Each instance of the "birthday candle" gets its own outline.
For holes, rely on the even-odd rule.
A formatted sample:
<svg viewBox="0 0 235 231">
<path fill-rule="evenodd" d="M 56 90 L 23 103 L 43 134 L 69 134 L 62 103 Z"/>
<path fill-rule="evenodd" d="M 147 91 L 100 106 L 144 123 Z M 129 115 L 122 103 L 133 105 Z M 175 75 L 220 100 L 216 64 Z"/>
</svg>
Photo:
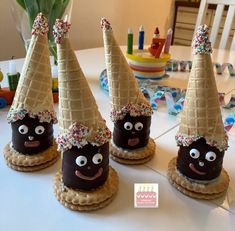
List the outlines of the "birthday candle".
<svg viewBox="0 0 235 231">
<path fill-rule="evenodd" d="M 14 75 L 17 74 L 16 68 L 16 64 L 14 59 L 11 59 L 9 62 L 9 73 L 10 75 Z"/>
<path fill-rule="evenodd" d="M 144 42 L 144 27 L 141 25 L 139 29 L 139 39 L 138 48 L 139 50 L 143 50 Z"/>
<path fill-rule="evenodd" d="M 128 39 L 127 52 L 128 54 L 132 54 L 133 52 L 133 33 L 131 28 L 128 28 Z"/>
<path fill-rule="evenodd" d="M 157 26 L 154 32 L 153 38 L 160 38 L 160 33 L 158 28 Z"/>
<path fill-rule="evenodd" d="M 16 63 L 14 59 L 12 59 L 15 57 L 12 57 L 12 58 L 9 62 L 9 72 L 7 74 L 8 78 L 8 82 L 9 88 L 11 91 L 16 90 L 18 83 L 20 75 L 20 74 L 21 73 L 17 72 L 16 67 Z"/>
<path fill-rule="evenodd" d="M 170 45 L 171 45 L 172 35 L 173 32 L 171 28 L 169 30 L 168 28 L 167 36 L 165 44 L 164 51 L 165 54 L 169 53 Z"/>
<path fill-rule="evenodd" d="M 57 78 L 58 76 L 58 67 L 56 65 L 52 65 L 51 71 L 52 75 L 52 77 Z"/>
<path fill-rule="evenodd" d="M 159 42 L 156 41 L 156 39 L 160 38 L 160 33 L 158 28 L 157 26 L 154 32 L 153 37 L 153 38 L 151 46 L 151 48 L 157 50 L 159 47 Z"/>
</svg>

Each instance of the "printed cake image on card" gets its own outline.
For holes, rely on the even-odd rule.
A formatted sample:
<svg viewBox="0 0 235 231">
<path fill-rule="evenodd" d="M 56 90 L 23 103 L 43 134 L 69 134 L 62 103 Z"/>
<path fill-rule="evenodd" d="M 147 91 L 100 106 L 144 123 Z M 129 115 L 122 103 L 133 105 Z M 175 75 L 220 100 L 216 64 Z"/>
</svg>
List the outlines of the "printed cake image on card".
<svg viewBox="0 0 235 231">
<path fill-rule="evenodd" d="M 159 206 L 159 191 L 158 184 L 156 183 L 135 183 L 134 186 L 134 207 L 137 208 L 158 208 Z"/>
</svg>

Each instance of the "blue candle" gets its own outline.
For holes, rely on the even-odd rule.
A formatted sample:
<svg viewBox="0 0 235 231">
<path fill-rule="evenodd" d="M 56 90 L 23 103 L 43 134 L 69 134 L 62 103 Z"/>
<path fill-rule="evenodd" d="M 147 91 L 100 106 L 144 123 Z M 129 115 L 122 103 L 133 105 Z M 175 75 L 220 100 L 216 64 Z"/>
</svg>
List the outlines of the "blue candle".
<svg viewBox="0 0 235 231">
<path fill-rule="evenodd" d="M 138 48 L 139 50 L 143 50 L 144 44 L 144 27 L 141 25 L 139 29 L 139 35 Z"/>
</svg>

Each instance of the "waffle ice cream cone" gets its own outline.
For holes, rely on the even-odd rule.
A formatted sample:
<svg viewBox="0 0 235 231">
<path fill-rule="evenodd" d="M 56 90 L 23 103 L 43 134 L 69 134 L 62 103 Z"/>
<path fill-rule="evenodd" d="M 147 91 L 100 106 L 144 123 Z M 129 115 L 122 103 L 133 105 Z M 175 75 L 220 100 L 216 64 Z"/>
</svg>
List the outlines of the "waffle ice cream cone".
<svg viewBox="0 0 235 231">
<path fill-rule="evenodd" d="M 218 95 L 210 53 L 211 53 L 211 47 L 208 52 L 199 52 L 198 49 L 202 49 L 197 47 L 193 49 L 195 54 L 193 60 L 193 64 L 189 79 L 184 105 L 184 109 L 181 113 L 181 122 L 177 136 L 180 139 L 186 141 L 185 145 L 187 146 L 194 140 L 198 138 L 203 137 L 206 139 L 207 143 L 222 149 L 227 146 L 227 139 L 222 120 Z"/>
<path fill-rule="evenodd" d="M 47 36 L 48 28 L 45 28 L 46 31 L 37 32 L 32 35 L 31 40 L 23 67 L 21 75 L 13 102 L 10 111 L 9 115 L 9 119 L 12 123 L 15 120 L 14 115 L 19 114 L 22 110 L 26 111 L 30 115 L 35 115 L 39 116 L 39 119 L 49 123 L 54 116 L 53 98 L 52 91 L 52 86 L 51 71 L 49 55 L 48 40 Z M 41 19 L 45 20 L 43 22 L 47 24 L 46 20 L 41 13 L 35 20 L 35 25 L 37 20 Z M 42 117 L 42 113 L 47 113 L 47 116 Z M 49 118 L 45 118 L 49 116 L 50 114 Z M 35 29 L 32 30 L 35 32 Z"/>
<path fill-rule="evenodd" d="M 12 106 L 16 108 L 23 104 L 28 110 L 36 112 L 54 109 L 52 104 L 53 100 L 51 88 L 52 88 L 51 79 L 51 73 L 49 56 L 48 41 L 47 36 L 43 36 L 39 35 L 32 38 L 23 68 L 22 72 L 22 76 L 20 79 L 15 98 Z"/>
<path fill-rule="evenodd" d="M 149 103 L 144 96 L 140 90 L 138 86 L 137 80 L 135 79 L 134 75 L 127 62 L 119 46 L 116 41 L 111 27 L 108 21 L 104 17 L 101 21 L 101 26 L 103 30 L 103 35 L 105 54 L 105 58 L 107 70 L 108 81 L 110 98 L 111 110 L 114 111 L 120 111 L 127 105 L 131 103 L 136 105 L 143 104 L 147 105 L 150 107 Z"/>
<path fill-rule="evenodd" d="M 94 129 L 104 125 L 105 123 L 98 110 L 96 102 L 85 77 L 78 62 L 69 40 L 68 38 L 64 38 L 61 44 L 57 44 L 58 54 L 58 58 L 59 84 L 60 88 L 59 101 L 59 125 L 61 130 L 68 129 L 70 125 L 77 121 L 88 127 L 92 127 Z"/>
<path fill-rule="evenodd" d="M 89 141 L 91 144 L 99 146 L 110 140 L 110 132 L 106 126 L 105 122 L 100 113 L 94 97 L 78 62 L 75 54 L 71 46 L 70 41 L 66 34 L 70 28 L 70 24 L 61 20 L 57 20 L 54 29 L 54 35 L 57 43 L 58 65 L 59 100 L 59 126 L 61 132 L 57 141 L 59 145 L 59 149 L 63 151 L 74 146 L 82 147 Z"/>
</svg>

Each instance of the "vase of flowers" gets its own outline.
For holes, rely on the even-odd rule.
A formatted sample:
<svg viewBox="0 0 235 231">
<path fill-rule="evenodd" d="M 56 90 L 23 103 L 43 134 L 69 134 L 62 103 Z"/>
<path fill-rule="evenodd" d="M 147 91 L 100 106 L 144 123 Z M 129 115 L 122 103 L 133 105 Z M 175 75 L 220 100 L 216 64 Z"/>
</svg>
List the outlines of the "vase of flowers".
<svg viewBox="0 0 235 231">
<path fill-rule="evenodd" d="M 52 30 L 53 32 L 53 26 L 57 18 L 63 18 L 66 16 L 70 22 L 71 14 L 72 10 L 73 0 L 11 0 L 11 9 L 12 15 L 16 24 L 16 27 L 20 34 L 25 46 L 26 51 L 30 43 L 31 35 L 31 31 L 34 20 L 38 13 L 42 12 L 49 21 L 49 31 L 48 36 L 50 52 L 54 57 L 55 63 L 57 63 L 57 59 L 56 46 L 53 35 Z"/>
</svg>

